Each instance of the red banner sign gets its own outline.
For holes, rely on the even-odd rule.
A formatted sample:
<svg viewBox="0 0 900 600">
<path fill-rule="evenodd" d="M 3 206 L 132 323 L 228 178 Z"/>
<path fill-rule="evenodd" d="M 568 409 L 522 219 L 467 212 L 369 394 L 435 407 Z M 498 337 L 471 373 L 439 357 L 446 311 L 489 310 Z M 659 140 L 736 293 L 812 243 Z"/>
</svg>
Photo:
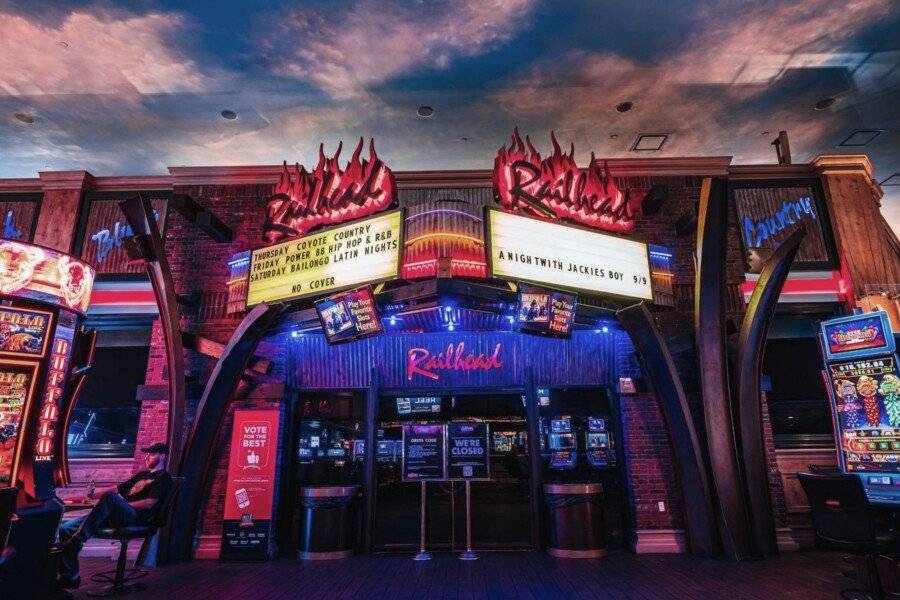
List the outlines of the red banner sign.
<svg viewBox="0 0 900 600">
<path fill-rule="evenodd" d="M 334 157 L 326 158 L 321 144 L 319 150 L 319 162 L 311 173 L 298 164 L 291 171 L 285 162 L 282 174 L 267 204 L 266 217 L 263 229 L 264 241 L 271 242 L 303 235 L 317 227 L 330 224 L 336 224 L 366 216 L 388 208 L 394 201 L 396 188 L 393 173 L 377 156 L 374 146 L 374 140 L 370 141 L 368 161 L 359 159 L 364 142 L 361 138 L 346 168 L 342 170 L 338 164 L 342 143 L 338 147 Z"/>
<path fill-rule="evenodd" d="M 455 345 L 451 344 L 443 351 L 433 354 L 429 350 L 422 348 L 410 348 L 407 352 L 407 379 L 412 380 L 413 376 L 420 375 L 435 380 L 440 379 L 439 371 L 465 371 L 498 369 L 502 367 L 501 354 L 502 344 L 498 342 L 490 356 L 484 353 L 466 352 L 464 341 Z"/>
<path fill-rule="evenodd" d="M 649 190 L 621 189 L 613 179 L 606 165 L 601 169 L 593 154 L 587 169 L 581 169 L 575 164 L 573 143 L 568 154 L 564 153 L 552 132 L 551 136 L 554 152 L 543 160 L 527 136 L 524 144 L 516 128 L 509 147 L 501 147 L 495 160 L 493 175 L 493 187 L 500 205 L 508 209 L 546 218 L 566 219 L 599 229 L 622 233 L 631 231 L 634 227 L 634 219 L 641 202 Z"/>
<path fill-rule="evenodd" d="M 224 514 L 224 520 L 246 521 L 269 520 L 272 515 L 275 476 L 276 468 L 279 415 L 278 410 L 235 410 L 227 481 Z"/>
</svg>

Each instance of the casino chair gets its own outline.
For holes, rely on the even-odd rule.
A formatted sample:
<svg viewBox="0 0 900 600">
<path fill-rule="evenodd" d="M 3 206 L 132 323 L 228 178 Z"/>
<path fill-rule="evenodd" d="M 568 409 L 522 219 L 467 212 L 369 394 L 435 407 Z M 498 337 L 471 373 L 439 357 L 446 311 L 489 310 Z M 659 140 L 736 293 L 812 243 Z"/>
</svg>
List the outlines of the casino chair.
<svg viewBox="0 0 900 600">
<path fill-rule="evenodd" d="M 116 528 L 104 528 L 97 531 L 93 537 L 121 542 L 115 570 L 103 571 L 90 576 L 92 581 L 98 583 L 107 583 L 112 584 L 101 591 L 88 591 L 86 595 L 94 597 L 116 596 L 144 588 L 143 584 L 131 583 L 148 575 L 149 571 L 139 568 L 155 535 L 170 522 L 184 479 L 180 477 L 172 477 L 173 484 L 168 495 L 162 501 L 158 523 L 151 525 L 135 525 Z M 132 567 L 126 568 L 129 541 L 143 539 L 142 546 Z"/>
<path fill-rule="evenodd" d="M 896 529 L 898 524 L 879 517 L 879 512 L 869 504 L 861 479 L 855 475 L 831 473 L 824 474 L 798 473 L 799 480 L 808 498 L 812 512 L 813 522 L 818 539 L 833 549 L 850 553 L 862 559 L 866 572 L 861 579 L 868 580 L 869 590 L 855 589 L 841 590 L 841 597 L 849 600 L 860 596 L 876 600 L 887 598 L 900 598 L 900 594 L 886 592 L 883 588 L 877 566 L 877 558 L 896 560 L 896 556 L 900 551 L 900 535 Z"/>
</svg>

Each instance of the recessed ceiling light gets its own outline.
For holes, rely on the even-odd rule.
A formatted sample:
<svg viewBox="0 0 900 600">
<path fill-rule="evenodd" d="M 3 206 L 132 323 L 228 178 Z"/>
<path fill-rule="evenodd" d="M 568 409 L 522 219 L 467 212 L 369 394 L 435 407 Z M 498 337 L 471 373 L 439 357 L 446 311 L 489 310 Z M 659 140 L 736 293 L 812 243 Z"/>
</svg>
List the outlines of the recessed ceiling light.
<svg viewBox="0 0 900 600">
<path fill-rule="evenodd" d="M 900 173 L 895 172 L 880 182 L 880 186 L 900 186 Z"/>
<path fill-rule="evenodd" d="M 770 132 L 768 130 L 761 132 L 761 135 L 765 136 L 770 135 Z"/>
<path fill-rule="evenodd" d="M 610 135 L 610 139 L 618 139 L 619 135 L 615 133 L 614 133 Z"/>
<path fill-rule="evenodd" d="M 641 152 L 642 151 L 657 151 L 661 149 L 666 142 L 669 134 L 640 134 L 632 146 L 631 151 Z"/>
<path fill-rule="evenodd" d="M 416 112 L 419 117 L 428 118 L 434 115 L 434 110 L 431 106 L 423 105 L 418 107 Z"/>
<path fill-rule="evenodd" d="M 225 119 L 230 120 L 234 120 L 237 118 L 237 114 L 235 111 L 229 110 L 222 110 L 219 114 Z"/>
<path fill-rule="evenodd" d="M 618 103 L 615 108 L 617 112 L 622 113 L 627 112 L 633 108 L 633 103 L 629 101 Z"/>
<path fill-rule="evenodd" d="M 15 113 L 14 118 L 19 121 L 26 124 L 33 124 L 35 120 L 34 116 L 26 113 Z"/>
<path fill-rule="evenodd" d="M 463 136 L 459 138 L 459 141 L 464 142 L 469 142 L 470 140 L 470 138 L 466 136 Z"/>
<path fill-rule="evenodd" d="M 859 147 L 867 145 L 882 133 L 882 130 L 859 129 L 852 132 L 848 137 L 838 144 L 838 146 L 851 147 Z"/>
<path fill-rule="evenodd" d="M 835 103 L 836 99 L 833 97 L 829 97 L 822 99 L 815 103 L 814 109 L 819 111 L 824 110 L 830 107 Z"/>
</svg>

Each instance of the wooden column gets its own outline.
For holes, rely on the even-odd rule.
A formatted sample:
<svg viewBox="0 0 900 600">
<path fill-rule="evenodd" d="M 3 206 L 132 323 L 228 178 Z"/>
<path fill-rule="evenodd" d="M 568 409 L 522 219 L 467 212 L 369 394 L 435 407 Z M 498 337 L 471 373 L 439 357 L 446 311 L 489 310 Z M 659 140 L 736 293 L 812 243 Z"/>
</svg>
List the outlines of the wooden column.
<svg viewBox="0 0 900 600">
<path fill-rule="evenodd" d="M 697 267 L 695 277 L 695 332 L 710 464 L 718 511 L 718 526 L 723 552 L 738 560 L 750 553 L 750 539 L 746 500 L 743 493 L 742 479 L 737 455 L 728 372 L 725 321 L 727 206 L 727 181 L 720 178 L 705 178 L 702 184 L 697 229 Z"/>
<path fill-rule="evenodd" d="M 740 335 L 737 380 L 736 388 L 738 396 L 741 455 L 746 481 L 746 495 L 749 501 L 751 529 L 754 549 L 758 554 L 771 555 L 777 552 L 775 525 L 770 499 L 761 414 L 761 368 L 765 343 L 781 290 L 806 231 L 800 228 L 786 238 L 766 261 L 756 284 L 745 315 Z"/>
<path fill-rule="evenodd" d="M 71 253 L 77 227 L 83 193 L 94 178 L 86 171 L 39 172 L 40 182 L 43 193 L 40 210 L 38 214 L 34 238 L 34 244 L 48 247 L 66 253 Z"/>
</svg>

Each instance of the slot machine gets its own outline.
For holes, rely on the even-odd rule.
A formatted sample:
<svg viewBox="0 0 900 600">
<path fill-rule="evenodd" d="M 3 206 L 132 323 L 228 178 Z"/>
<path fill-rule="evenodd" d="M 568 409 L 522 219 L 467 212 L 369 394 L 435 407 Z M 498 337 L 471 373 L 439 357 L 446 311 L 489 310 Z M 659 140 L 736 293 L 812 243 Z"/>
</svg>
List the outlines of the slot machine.
<svg viewBox="0 0 900 600">
<path fill-rule="evenodd" d="M 65 486 L 69 480 L 66 450 L 67 430 L 76 399 L 93 358 L 96 332 L 83 329 L 82 324 L 89 304 L 95 271 L 80 260 L 51 249 L 0 239 L 0 487 L 13 486 L 19 489 L 16 506 L 17 518 L 11 530 L 10 542 L 26 567 L 26 556 L 36 556 L 53 542 L 63 507 L 55 495 L 56 486 Z M 17 581 L 21 583 L 28 576 L 23 572 Z"/>
<path fill-rule="evenodd" d="M 895 340 L 887 314 L 881 310 L 828 320 L 821 323 L 820 342 L 825 367 L 824 376 L 830 396 L 839 465 L 843 472 L 860 476 L 870 502 L 877 505 L 900 506 L 900 373 Z"/>
<path fill-rule="evenodd" d="M 548 437 L 550 453 L 550 469 L 570 470 L 575 468 L 577 461 L 577 443 L 575 435 L 572 430 L 571 416 L 561 416 L 550 420 L 550 431 Z"/>
</svg>

